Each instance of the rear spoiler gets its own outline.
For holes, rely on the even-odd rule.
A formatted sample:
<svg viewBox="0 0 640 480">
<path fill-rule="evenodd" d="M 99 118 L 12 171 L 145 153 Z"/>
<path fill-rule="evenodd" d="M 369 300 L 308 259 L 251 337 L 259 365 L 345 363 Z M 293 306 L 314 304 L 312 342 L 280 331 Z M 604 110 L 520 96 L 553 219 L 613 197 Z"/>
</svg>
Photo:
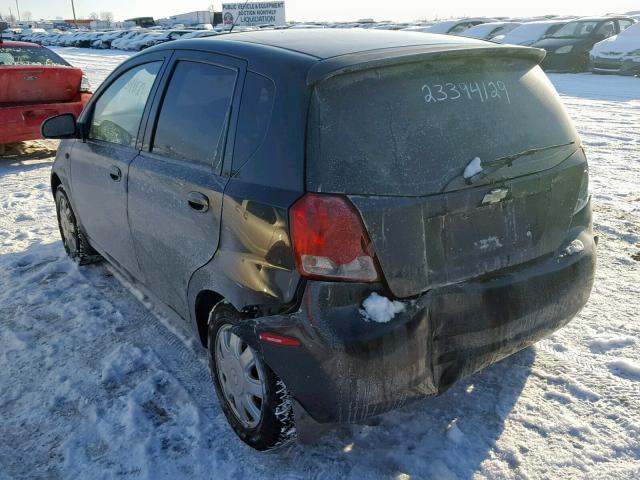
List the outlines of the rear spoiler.
<svg viewBox="0 0 640 480">
<path fill-rule="evenodd" d="M 544 58 L 546 53 L 543 49 L 499 44 L 489 45 L 483 43 L 477 45 L 459 44 L 420 45 L 373 50 L 331 57 L 317 63 L 309 71 L 307 77 L 307 85 L 312 86 L 322 81 L 337 75 L 393 65 L 445 59 L 468 57 L 498 56 L 502 58 L 508 57 L 529 60 L 538 65 Z"/>
</svg>

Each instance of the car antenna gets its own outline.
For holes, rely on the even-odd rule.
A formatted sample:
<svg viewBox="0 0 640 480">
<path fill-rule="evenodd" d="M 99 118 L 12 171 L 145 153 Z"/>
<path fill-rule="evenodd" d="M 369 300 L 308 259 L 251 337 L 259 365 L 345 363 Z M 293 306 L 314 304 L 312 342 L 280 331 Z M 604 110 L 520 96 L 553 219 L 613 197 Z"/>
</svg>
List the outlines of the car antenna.
<svg viewBox="0 0 640 480">
<path fill-rule="evenodd" d="M 244 5 L 243 3 L 242 9 L 240 10 L 239 11 L 238 16 L 235 17 L 231 27 L 229 31 L 229 33 L 231 33 L 234 27 L 239 16 L 241 11 L 244 10 L 248 2 L 248 0 L 245 0 Z"/>
</svg>

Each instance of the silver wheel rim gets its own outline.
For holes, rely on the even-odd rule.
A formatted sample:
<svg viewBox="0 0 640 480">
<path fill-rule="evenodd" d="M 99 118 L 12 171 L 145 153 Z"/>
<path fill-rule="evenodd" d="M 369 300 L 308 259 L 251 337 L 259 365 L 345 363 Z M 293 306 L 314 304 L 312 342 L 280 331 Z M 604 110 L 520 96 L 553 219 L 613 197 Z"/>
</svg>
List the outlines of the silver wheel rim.
<svg viewBox="0 0 640 480">
<path fill-rule="evenodd" d="M 75 229 L 75 225 L 72 212 L 68 202 L 64 196 L 60 196 L 58 203 L 59 211 L 60 227 L 64 244 L 71 253 L 77 251 L 77 241 Z"/>
<path fill-rule="evenodd" d="M 260 363 L 253 349 L 232 332 L 230 325 L 223 325 L 217 333 L 215 351 L 217 376 L 227 403 L 235 416 L 242 425 L 247 428 L 255 428 L 261 421 L 265 394 L 264 381 L 265 376 Z"/>
</svg>

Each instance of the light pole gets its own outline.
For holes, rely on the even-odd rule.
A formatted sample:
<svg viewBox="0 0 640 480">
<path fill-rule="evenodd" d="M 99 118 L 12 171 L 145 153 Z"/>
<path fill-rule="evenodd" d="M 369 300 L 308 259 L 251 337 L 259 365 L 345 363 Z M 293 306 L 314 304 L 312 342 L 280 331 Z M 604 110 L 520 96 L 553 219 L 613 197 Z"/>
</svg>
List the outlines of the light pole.
<svg viewBox="0 0 640 480">
<path fill-rule="evenodd" d="M 20 13 L 19 9 L 18 0 L 15 0 L 17 10 L 18 20 L 19 22 L 20 20 Z"/>
<path fill-rule="evenodd" d="M 71 4 L 72 8 L 74 22 L 76 29 L 78 28 L 77 21 L 76 17 L 74 4 L 74 0 L 71 0 Z M 16 1 L 17 3 L 17 0 Z"/>
</svg>

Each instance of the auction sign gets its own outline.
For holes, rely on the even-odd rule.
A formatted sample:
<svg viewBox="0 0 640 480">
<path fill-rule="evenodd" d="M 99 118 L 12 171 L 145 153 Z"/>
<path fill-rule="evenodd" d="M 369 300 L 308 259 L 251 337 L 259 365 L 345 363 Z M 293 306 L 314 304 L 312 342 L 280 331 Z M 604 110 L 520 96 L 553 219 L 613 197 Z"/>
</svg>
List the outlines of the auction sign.
<svg viewBox="0 0 640 480">
<path fill-rule="evenodd" d="M 250 26 L 269 25 L 280 26 L 285 25 L 285 1 L 278 2 L 248 2 L 230 3 L 222 4 L 223 16 L 223 23 L 226 27 L 230 27 L 235 22 L 235 26 Z"/>
</svg>

